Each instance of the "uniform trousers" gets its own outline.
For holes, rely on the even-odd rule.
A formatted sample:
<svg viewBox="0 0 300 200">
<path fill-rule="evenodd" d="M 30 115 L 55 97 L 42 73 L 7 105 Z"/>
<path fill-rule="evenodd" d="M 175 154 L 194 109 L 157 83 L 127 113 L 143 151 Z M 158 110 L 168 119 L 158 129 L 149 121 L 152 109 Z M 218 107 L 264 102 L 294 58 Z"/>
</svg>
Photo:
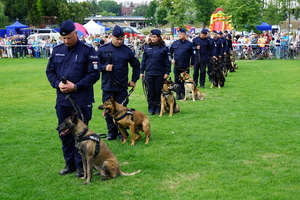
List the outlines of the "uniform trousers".
<svg viewBox="0 0 300 200">
<path fill-rule="evenodd" d="M 154 112 L 159 113 L 160 111 L 160 101 L 161 91 L 165 78 L 164 80 L 163 76 L 156 76 L 146 75 L 145 78 L 147 85 L 148 95 L 147 93 L 148 110 L 150 113 Z"/>
<path fill-rule="evenodd" d="M 77 168 L 82 168 L 82 159 L 75 146 L 75 137 L 71 134 L 66 134 L 68 135 L 59 136 L 62 142 L 62 145 L 63 155 L 67 165 L 72 168 L 76 167 Z M 71 116 L 73 110 L 75 109 L 72 107 L 56 105 L 56 112 L 58 119 L 58 124 L 60 124 L 67 118 Z M 88 104 L 88 105 L 79 106 L 80 109 L 84 117 L 85 123 L 88 124 L 88 123 L 91 119 L 92 115 L 92 104 Z M 76 116 L 79 118 L 82 120 L 81 116 Z"/>
<path fill-rule="evenodd" d="M 205 61 L 201 60 L 202 66 L 203 67 L 201 67 L 199 62 L 195 63 L 194 68 L 194 70 L 193 79 L 197 87 L 197 84 L 199 79 L 200 86 L 204 86 L 205 84 L 206 72 L 206 68 L 208 68 L 208 72 L 207 70 L 208 75 L 209 75 L 211 71 L 209 65 L 208 61 Z M 199 78 L 199 71 L 200 73 L 200 81 Z"/>
<path fill-rule="evenodd" d="M 112 95 L 114 99 L 117 103 L 121 104 L 124 101 L 128 94 L 127 90 L 119 91 L 104 91 L 103 89 L 102 95 L 102 99 L 103 103 L 107 100 L 109 100 Z M 121 138 L 122 136 L 118 129 L 117 125 L 113 122 L 113 119 L 108 113 L 105 118 L 107 125 L 108 133 L 108 137 L 116 138 L 117 136 Z M 129 101 L 129 99 L 127 99 L 122 105 L 126 107 Z"/>
</svg>

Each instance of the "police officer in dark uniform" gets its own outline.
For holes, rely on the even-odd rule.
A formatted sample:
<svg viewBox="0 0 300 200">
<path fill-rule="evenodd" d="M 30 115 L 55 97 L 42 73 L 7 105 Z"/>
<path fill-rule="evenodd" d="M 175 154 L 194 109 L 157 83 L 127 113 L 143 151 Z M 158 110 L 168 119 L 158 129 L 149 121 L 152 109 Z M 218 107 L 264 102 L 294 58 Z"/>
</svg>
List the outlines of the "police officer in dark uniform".
<svg viewBox="0 0 300 200">
<path fill-rule="evenodd" d="M 79 41 L 77 35 L 74 24 L 72 20 L 67 20 L 61 24 L 60 31 L 64 44 L 61 44 L 54 47 L 53 52 L 49 60 L 46 72 L 47 77 L 52 87 L 56 89 L 57 93 L 56 106 L 56 112 L 58 119 L 58 124 L 60 124 L 68 117 L 73 113 L 71 112 L 75 110 L 70 102 L 65 96 L 70 95 L 71 98 L 80 109 L 81 113 L 78 117 L 82 119 L 87 125 L 92 116 L 92 103 L 94 103 L 94 96 L 93 85 L 98 81 L 100 77 L 99 62 L 97 54 L 93 47 L 90 45 Z M 76 177 L 82 177 L 84 174 L 82 167 L 82 159 L 75 146 L 75 137 L 71 134 L 67 134 L 62 136 L 61 137 L 63 154 L 66 162 L 66 167 L 58 174 L 63 175 L 76 171 Z"/>
<path fill-rule="evenodd" d="M 171 70 L 171 64 L 169 58 L 169 51 L 161 37 L 161 31 L 156 29 L 151 30 L 151 41 L 145 45 L 144 53 L 142 59 L 140 72 L 140 76 L 145 78 L 147 85 L 147 94 L 148 110 L 150 115 L 159 114 L 160 112 L 160 96 L 162 87 L 165 79 L 167 79 Z M 146 71 L 146 76 L 145 74 Z"/>
<path fill-rule="evenodd" d="M 218 38 L 217 33 L 217 31 L 213 31 L 212 34 L 211 44 L 212 52 L 212 57 L 215 59 L 222 59 L 222 58 L 224 54 L 224 50 L 222 45 L 222 41 Z"/>
<path fill-rule="evenodd" d="M 211 72 L 209 67 L 208 66 L 209 61 L 212 55 L 211 54 L 211 47 L 209 39 L 207 37 L 207 30 L 203 28 L 199 34 L 199 37 L 196 37 L 193 41 L 193 45 L 195 49 L 195 61 L 194 70 L 193 79 L 196 85 L 197 85 L 199 76 L 199 69 L 200 71 L 200 87 L 205 88 L 205 84 L 206 68 L 208 68 L 208 75 Z"/>
<path fill-rule="evenodd" d="M 226 39 L 227 38 L 223 37 L 223 33 L 224 32 L 220 31 L 218 33 L 218 38 L 220 39 L 221 43 L 221 47 L 223 48 L 222 61 L 225 62 L 225 58 L 224 54 L 225 46 Z"/>
<path fill-rule="evenodd" d="M 178 32 L 178 37 L 179 39 L 173 42 L 170 48 L 170 52 L 172 60 L 172 62 L 174 65 L 174 74 L 175 82 L 176 84 L 180 84 L 180 88 L 177 91 L 176 99 L 183 99 L 184 97 L 184 84 L 183 82 L 178 80 L 178 78 L 182 72 L 187 71 L 189 74 L 189 67 L 193 67 L 194 63 L 193 44 L 189 41 L 186 38 L 186 30 L 182 28 L 180 28 Z"/>
<path fill-rule="evenodd" d="M 140 63 L 130 48 L 123 44 L 124 38 L 124 33 L 122 29 L 117 25 L 113 28 L 112 37 L 112 42 L 102 45 L 98 50 L 98 55 L 100 63 L 100 68 L 102 72 L 102 101 L 104 102 L 109 99 L 112 95 L 115 101 L 126 106 L 128 102 L 128 94 L 127 90 L 128 86 L 131 87 L 135 87 L 136 83 L 139 78 L 140 67 Z M 108 131 L 108 135 L 107 140 L 115 140 L 118 136 L 122 142 L 122 136 L 118 130 L 117 126 L 115 125 L 111 116 L 106 114 L 106 119 Z M 128 66 L 128 62 L 132 68 L 132 76 L 130 81 L 128 81 L 128 75 L 129 71 Z"/>
</svg>

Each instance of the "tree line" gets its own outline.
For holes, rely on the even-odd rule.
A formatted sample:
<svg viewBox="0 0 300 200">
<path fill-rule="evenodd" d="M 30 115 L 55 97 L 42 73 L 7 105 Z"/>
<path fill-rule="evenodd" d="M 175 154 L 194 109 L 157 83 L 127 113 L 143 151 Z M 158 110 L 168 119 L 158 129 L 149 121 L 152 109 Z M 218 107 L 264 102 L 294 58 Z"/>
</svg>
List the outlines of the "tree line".
<svg viewBox="0 0 300 200">
<path fill-rule="evenodd" d="M 238 30 L 255 30 L 255 25 L 259 24 L 263 21 L 272 24 L 280 24 L 281 21 L 285 21 L 292 14 L 297 20 L 300 12 L 299 6 L 295 6 L 294 2 L 300 3 L 300 0 L 211 0 L 152 0 L 149 5 L 138 5 L 132 15 L 135 16 L 144 16 L 147 20 L 146 24 L 157 25 L 161 25 L 169 23 L 173 26 L 178 26 L 182 27 L 185 24 L 200 24 L 204 27 L 210 23 L 210 17 L 213 11 L 218 7 L 222 7 L 225 11 L 227 15 L 231 16 L 231 24 Z M 0 0 L 0 28 L 17 19 L 22 23 L 36 25 L 40 24 L 42 20 L 42 16 L 55 16 L 59 23 L 65 20 L 70 19 L 79 23 L 83 23 L 86 17 L 98 15 L 107 16 L 121 16 L 120 4 L 112 0 L 95 0 L 82 2 L 78 2 L 74 0 Z"/>
</svg>

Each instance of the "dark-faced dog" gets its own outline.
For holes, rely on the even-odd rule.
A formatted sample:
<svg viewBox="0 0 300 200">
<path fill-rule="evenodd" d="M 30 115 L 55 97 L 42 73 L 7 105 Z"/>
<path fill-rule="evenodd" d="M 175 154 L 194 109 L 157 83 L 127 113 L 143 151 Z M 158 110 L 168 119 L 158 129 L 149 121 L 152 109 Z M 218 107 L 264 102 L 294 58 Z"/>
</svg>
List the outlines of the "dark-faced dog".
<svg viewBox="0 0 300 200">
<path fill-rule="evenodd" d="M 78 150 L 82 157 L 83 162 L 84 176 L 80 179 L 88 179 L 82 184 L 86 184 L 91 182 L 92 174 L 93 166 L 98 170 L 100 175 L 105 176 L 100 180 L 108 180 L 114 178 L 118 175 L 130 176 L 140 172 L 140 170 L 129 174 L 121 171 L 117 158 L 115 156 L 107 146 L 99 137 L 99 135 L 95 134 L 92 130 L 87 127 L 86 124 L 76 117 L 73 112 L 72 116 L 64 120 L 65 121 L 56 128 L 60 132 L 60 136 L 71 133 L 75 136 L 76 140 L 76 146 Z"/>
<path fill-rule="evenodd" d="M 195 101 L 195 99 L 203 100 L 203 95 L 201 91 L 196 87 L 195 82 L 191 79 L 189 74 L 186 72 L 182 72 L 180 75 L 180 79 L 184 81 L 185 93 L 185 98 L 182 100 L 186 100 L 186 99 L 190 93 L 192 94 L 191 98 L 192 96 L 193 101 Z"/>
<path fill-rule="evenodd" d="M 224 68 L 223 65 L 224 65 L 220 59 L 218 60 L 213 58 L 210 60 L 212 67 L 212 71 L 210 75 L 212 82 L 210 88 L 213 88 L 213 86 L 218 86 L 218 90 L 219 89 L 224 86 L 225 82 L 225 78 L 223 72 Z"/>
<path fill-rule="evenodd" d="M 235 72 L 234 67 L 235 64 L 236 66 L 234 56 L 232 55 L 227 54 L 225 57 L 226 74 L 226 75 L 231 72 Z"/>
<path fill-rule="evenodd" d="M 161 107 L 159 116 L 163 116 L 163 113 L 169 113 L 169 116 L 172 116 L 174 112 L 175 113 L 180 113 L 180 106 L 177 104 L 172 91 L 174 87 L 174 83 L 171 79 L 171 76 L 169 79 L 164 82 L 161 95 Z"/>
<path fill-rule="evenodd" d="M 150 121 L 148 117 L 143 113 L 139 111 L 133 110 L 131 110 L 120 104 L 115 101 L 112 96 L 109 100 L 105 101 L 104 104 L 99 106 L 98 109 L 103 110 L 105 110 L 103 114 L 103 116 L 107 114 L 111 115 L 113 118 L 114 122 L 118 127 L 123 137 L 123 143 L 126 143 L 127 139 L 127 136 L 125 130 L 128 129 L 130 130 L 131 140 L 131 146 L 135 145 L 135 141 L 141 138 L 142 137 L 139 132 L 141 131 L 145 133 L 146 139 L 145 145 L 146 144 L 148 144 L 150 135 L 151 134 L 150 129 Z M 137 135 L 137 137 L 136 138 L 133 136 Z"/>
</svg>

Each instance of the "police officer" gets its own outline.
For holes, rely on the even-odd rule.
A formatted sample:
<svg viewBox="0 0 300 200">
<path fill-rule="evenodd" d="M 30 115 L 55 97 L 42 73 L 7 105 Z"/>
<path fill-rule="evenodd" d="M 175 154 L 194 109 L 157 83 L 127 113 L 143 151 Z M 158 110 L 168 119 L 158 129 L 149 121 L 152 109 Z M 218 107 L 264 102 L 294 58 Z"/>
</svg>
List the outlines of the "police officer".
<svg viewBox="0 0 300 200">
<path fill-rule="evenodd" d="M 212 34 L 211 46 L 212 50 L 212 57 L 215 59 L 222 59 L 222 58 L 224 54 L 223 44 L 221 40 L 220 39 L 219 37 L 218 39 L 218 33 L 217 31 L 213 31 Z"/>
<path fill-rule="evenodd" d="M 169 60 L 169 51 L 161 37 L 161 31 L 156 29 L 151 30 L 151 41 L 145 45 L 144 53 L 142 59 L 140 72 L 140 76 L 145 78 L 147 85 L 148 94 L 147 98 L 148 106 L 148 110 L 150 115 L 159 114 L 160 112 L 160 96 L 162 87 L 165 79 L 167 79 L 171 70 L 171 64 Z M 146 71 L 146 76 L 145 74 Z"/>
<path fill-rule="evenodd" d="M 193 41 L 193 45 L 195 49 L 195 61 L 194 70 L 193 79 L 196 85 L 197 85 L 199 76 L 199 69 L 200 71 L 200 79 L 199 84 L 200 82 L 200 87 L 205 88 L 205 83 L 206 69 L 207 67 L 208 69 L 208 74 L 210 74 L 210 68 L 208 68 L 208 67 L 208 64 L 211 57 L 211 47 L 209 39 L 207 37 L 207 30 L 203 28 L 199 34 L 199 37 L 196 37 Z"/>
<path fill-rule="evenodd" d="M 223 33 L 224 32 L 220 31 L 218 33 L 218 35 L 217 35 L 221 42 L 221 48 L 223 48 L 222 60 L 224 63 L 225 59 L 224 53 L 225 47 L 225 45 L 226 39 L 227 38 L 223 37 Z"/>
<path fill-rule="evenodd" d="M 70 116 L 74 110 L 75 110 L 70 102 L 66 99 L 66 95 L 70 95 L 70 96 L 80 109 L 82 115 L 79 116 L 87 125 L 92 116 L 92 103 L 94 103 L 94 96 L 93 85 L 100 79 L 100 73 L 97 53 L 91 45 L 84 43 L 78 40 L 74 24 L 72 20 L 67 20 L 62 23 L 60 29 L 60 33 L 65 44 L 58 45 L 53 48 L 53 52 L 49 60 L 46 72 L 47 77 L 52 87 L 56 89 L 57 94 L 56 105 L 56 112 L 58 119 L 58 124 L 62 124 L 63 120 Z M 82 167 L 82 159 L 75 146 L 75 137 L 71 134 L 65 134 L 67 135 L 60 136 L 64 158 L 66 162 L 66 167 L 58 174 L 63 175 L 76 171 L 76 176 L 80 177 L 84 175 Z M 62 81 L 65 76 L 66 82 Z"/>
<path fill-rule="evenodd" d="M 189 68 L 194 66 L 194 61 L 193 46 L 190 41 L 186 40 L 186 30 L 182 28 L 180 28 L 178 32 L 178 40 L 174 41 L 171 46 L 170 48 L 170 52 L 172 60 L 172 62 L 174 65 L 174 74 L 175 82 L 176 84 L 180 84 L 180 88 L 177 92 L 176 99 L 183 99 L 184 97 L 184 84 L 183 82 L 178 80 L 178 78 L 182 72 L 186 71 L 189 72 Z"/>
<path fill-rule="evenodd" d="M 100 68 L 102 72 L 102 101 L 104 102 L 109 99 L 112 95 L 115 101 L 126 106 L 128 102 L 128 97 L 127 87 L 135 87 L 136 83 L 139 78 L 140 67 L 140 63 L 130 48 L 123 44 L 124 40 L 124 33 L 122 29 L 117 25 L 113 28 L 112 37 L 112 42 L 102 45 L 98 50 L 98 55 L 100 63 Z M 118 136 L 122 142 L 122 136 L 118 130 L 117 126 L 115 125 L 111 116 L 106 114 L 106 120 L 108 131 L 108 135 L 107 140 L 115 140 Z M 130 81 L 128 81 L 128 75 L 129 71 L 128 66 L 128 62 L 132 68 L 132 76 Z"/>
</svg>

